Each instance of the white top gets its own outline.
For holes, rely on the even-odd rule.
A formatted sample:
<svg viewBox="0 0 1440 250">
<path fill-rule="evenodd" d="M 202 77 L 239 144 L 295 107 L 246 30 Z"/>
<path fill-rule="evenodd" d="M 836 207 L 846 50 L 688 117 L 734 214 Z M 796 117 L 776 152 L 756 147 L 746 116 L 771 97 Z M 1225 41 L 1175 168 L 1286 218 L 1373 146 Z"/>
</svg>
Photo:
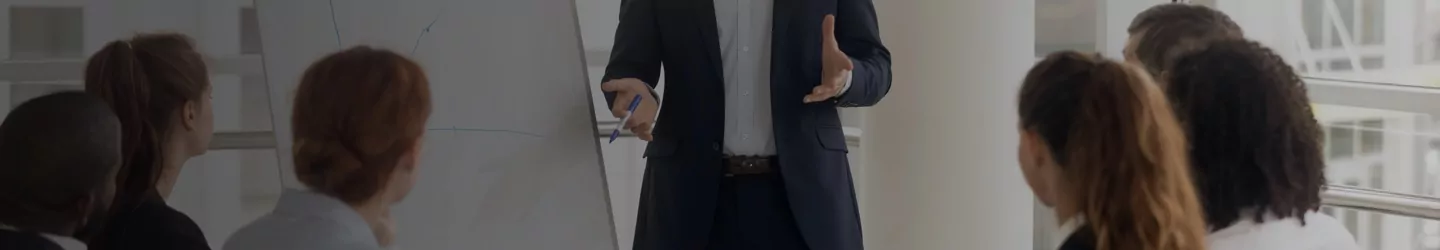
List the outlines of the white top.
<svg viewBox="0 0 1440 250">
<path fill-rule="evenodd" d="M 1246 250 L 1255 249 L 1278 250 L 1360 250 L 1356 243 L 1352 234 L 1338 221 L 1334 218 L 1324 214 L 1312 211 L 1305 214 L 1305 224 L 1301 225 L 1299 218 L 1290 218 L 1278 220 L 1268 215 L 1263 223 L 1257 223 L 1253 220 L 1253 216 L 1244 216 L 1235 224 L 1210 234 L 1207 238 L 1208 247 L 1212 250 Z"/>
<path fill-rule="evenodd" d="M 771 64 L 771 46 L 773 15 L 773 0 L 714 0 L 718 36 L 722 62 L 726 109 L 725 113 L 724 152 L 731 155 L 752 155 L 769 156 L 777 154 L 772 129 L 770 76 Z M 839 94 L 847 92 L 851 81 L 848 77 Z M 803 96 L 797 96 L 788 101 L 801 102 Z M 819 23 L 823 20 L 812 20 Z"/>
<path fill-rule="evenodd" d="M 338 199 L 325 195 L 308 191 L 287 189 L 283 193 L 274 211 L 241 228 L 231 235 L 223 247 L 224 250 L 382 250 L 368 223 L 351 207 Z"/>
<path fill-rule="evenodd" d="M 71 237 L 44 233 L 38 233 L 41 237 L 45 238 L 65 250 L 87 250 L 88 246 L 83 242 Z M 0 224 L 0 230 L 15 231 L 19 231 L 17 228 L 1 223 Z"/>
</svg>

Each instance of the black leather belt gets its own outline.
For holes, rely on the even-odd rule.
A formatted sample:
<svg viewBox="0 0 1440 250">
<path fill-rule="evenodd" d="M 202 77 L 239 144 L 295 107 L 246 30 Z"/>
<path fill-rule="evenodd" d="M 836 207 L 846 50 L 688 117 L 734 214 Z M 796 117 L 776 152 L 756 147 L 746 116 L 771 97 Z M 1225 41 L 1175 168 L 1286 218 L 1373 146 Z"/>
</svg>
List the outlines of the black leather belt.
<svg viewBox="0 0 1440 250">
<path fill-rule="evenodd" d="M 723 162 L 725 169 L 725 176 L 764 174 L 775 172 L 778 168 L 778 159 L 774 156 L 725 156 Z"/>
</svg>

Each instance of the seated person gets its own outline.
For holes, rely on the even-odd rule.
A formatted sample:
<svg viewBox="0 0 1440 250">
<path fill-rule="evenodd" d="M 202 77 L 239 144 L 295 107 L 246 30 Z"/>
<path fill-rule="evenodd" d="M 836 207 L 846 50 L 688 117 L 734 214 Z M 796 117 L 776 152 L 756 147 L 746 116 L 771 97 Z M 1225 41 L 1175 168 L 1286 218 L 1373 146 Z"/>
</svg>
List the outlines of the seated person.
<svg viewBox="0 0 1440 250">
<path fill-rule="evenodd" d="M 87 248 L 86 244 L 72 236 L 77 232 L 99 223 L 113 197 L 117 172 L 122 161 L 120 122 L 109 106 L 100 99 L 81 92 L 61 92 L 26 101 L 11 111 L 0 126 L 0 157 L 4 163 L 0 165 L 0 250 L 82 250 Z"/>
<path fill-rule="evenodd" d="M 1130 35 L 1123 52 L 1127 61 L 1140 64 L 1153 76 L 1160 76 L 1167 62 L 1177 55 L 1193 49 L 1199 45 L 1214 41 L 1243 38 L 1243 30 L 1224 13 L 1201 5 L 1176 3 L 1156 5 L 1142 12 L 1135 17 L 1127 30 Z"/>
<path fill-rule="evenodd" d="M 1232 40 L 1211 43 L 1189 53 L 1180 55 L 1165 72 L 1166 90 L 1190 139 L 1190 158 L 1211 233 L 1209 240 L 1211 250 L 1246 249 L 1297 250 L 1306 249 L 1360 250 L 1344 226 L 1333 218 L 1317 212 L 1321 204 L 1320 192 L 1326 182 L 1322 149 L 1322 131 L 1313 114 L 1304 84 L 1290 66 L 1268 48 L 1251 41 Z"/>
<path fill-rule="evenodd" d="M 233 234 L 222 248 L 228 250 L 349 250 L 380 249 L 390 246 L 395 236 L 389 208 L 403 199 L 414 184 L 421 139 L 431 108 L 428 81 L 422 69 L 414 62 L 396 53 L 362 46 L 328 55 L 306 70 L 297 89 L 292 117 L 294 169 L 297 177 L 309 190 L 285 190 L 273 212 L 245 226 Z"/>
<path fill-rule="evenodd" d="M 1061 222 L 1059 234 L 1065 241 L 1051 249 L 1070 250 L 1204 250 L 1205 225 L 1186 161 L 1185 138 L 1163 93 L 1140 68 L 1077 52 L 1059 52 L 1048 56 L 1031 69 L 1022 84 L 1019 100 L 1020 132 L 1019 162 L 1027 184 L 1043 204 L 1052 207 Z"/>
</svg>

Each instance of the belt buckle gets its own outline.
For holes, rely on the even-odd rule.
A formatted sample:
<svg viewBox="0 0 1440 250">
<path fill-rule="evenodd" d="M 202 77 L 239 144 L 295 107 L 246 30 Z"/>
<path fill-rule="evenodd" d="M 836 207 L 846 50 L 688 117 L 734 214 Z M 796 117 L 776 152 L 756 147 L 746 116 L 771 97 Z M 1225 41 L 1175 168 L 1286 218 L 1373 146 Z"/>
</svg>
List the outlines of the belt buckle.
<svg viewBox="0 0 1440 250">
<path fill-rule="evenodd" d="M 733 162 L 727 167 L 729 171 L 724 175 L 727 177 L 731 177 L 738 175 L 758 174 L 764 172 L 761 165 L 763 160 L 767 160 L 767 158 L 762 157 L 742 156 L 738 156 L 731 159 Z"/>
</svg>

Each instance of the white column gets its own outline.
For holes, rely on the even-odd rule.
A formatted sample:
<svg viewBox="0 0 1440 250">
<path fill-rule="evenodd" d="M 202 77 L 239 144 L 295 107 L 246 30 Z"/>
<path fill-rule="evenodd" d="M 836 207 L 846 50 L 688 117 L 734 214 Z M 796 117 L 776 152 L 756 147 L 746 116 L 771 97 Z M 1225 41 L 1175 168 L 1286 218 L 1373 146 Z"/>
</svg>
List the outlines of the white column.
<svg viewBox="0 0 1440 250">
<path fill-rule="evenodd" d="M 12 84 L 8 81 L 0 81 L 0 118 L 6 117 L 11 107 L 11 88 Z M 11 38 L 10 29 L 10 25 L 0 25 L 0 62 L 7 61 L 10 59 L 10 42 Z M 5 10 L 0 12 L 0 23 L 11 23 L 10 10 L 12 6 L 9 4 L 0 3 L 0 9 Z"/>
<path fill-rule="evenodd" d="M 1008 0 L 1004 1 L 876 1 L 883 38 L 893 57 L 893 87 L 884 101 L 869 110 L 865 116 L 865 133 L 861 148 L 865 156 L 865 184 L 860 191 L 866 198 L 866 210 L 862 211 L 867 247 L 871 249 L 1031 249 L 1033 241 L 1033 195 L 1024 183 L 1016 162 L 1017 141 L 1015 98 L 1023 74 L 1033 62 L 1035 0 Z"/>
<path fill-rule="evenodd" d="M 1416 28 L 1423 17 L 1421 7 L 1416 0 L 1383 0 L 1384 9 L 1382 14 L 1384 35 L 1385 60 L 1384 67 L 1388 69 L 1406 69 L 1415 65 L 1418 52 L 1416 35 L 1422 33 Z M 1372 1 L 1383 1 L 1381 0 L 1368 0 Z"/>
</svg>

